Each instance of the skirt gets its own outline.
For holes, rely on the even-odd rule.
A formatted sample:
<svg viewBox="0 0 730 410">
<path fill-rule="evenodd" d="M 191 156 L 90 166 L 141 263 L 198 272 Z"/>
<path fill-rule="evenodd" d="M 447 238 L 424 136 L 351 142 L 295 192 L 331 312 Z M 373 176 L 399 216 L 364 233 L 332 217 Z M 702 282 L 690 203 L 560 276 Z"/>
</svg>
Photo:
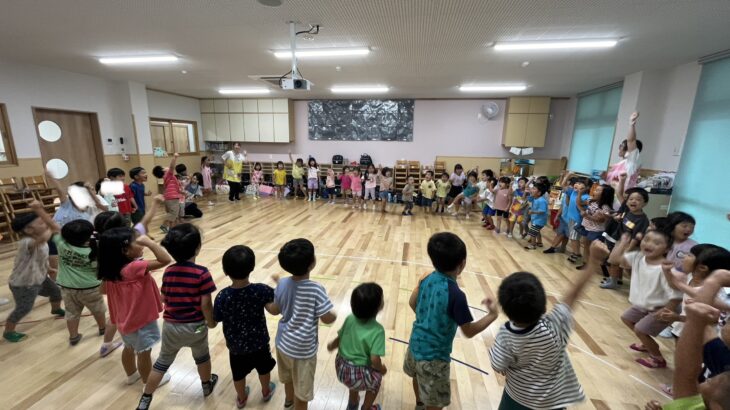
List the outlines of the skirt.
<svg viewBox="0 0 730 410">
<path fill-rule="evenodd" d="M 358 366 L 347 360 L 338 354 L 336 358 L 336 369 L 338 380 L 346 386 L 349 390 L 378 392 L 380 388 L 382 380 L 382 374 L 376 370 L 367 366 Z"/>
</svg>

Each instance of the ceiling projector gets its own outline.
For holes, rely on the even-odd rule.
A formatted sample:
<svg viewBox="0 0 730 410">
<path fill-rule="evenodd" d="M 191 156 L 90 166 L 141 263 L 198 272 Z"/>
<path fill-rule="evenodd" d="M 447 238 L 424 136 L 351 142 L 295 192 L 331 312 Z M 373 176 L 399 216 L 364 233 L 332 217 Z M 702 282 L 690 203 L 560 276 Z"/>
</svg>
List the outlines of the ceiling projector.
<svg viewBox="0 0 730 410">
<path fill-rule="evenodd" d="M 308 80 L 300 78 L 294 78 L 288 79 L 282 79 L 280 84 L 283 90 L 310 90 L 312 83 Z"/>
</svg>

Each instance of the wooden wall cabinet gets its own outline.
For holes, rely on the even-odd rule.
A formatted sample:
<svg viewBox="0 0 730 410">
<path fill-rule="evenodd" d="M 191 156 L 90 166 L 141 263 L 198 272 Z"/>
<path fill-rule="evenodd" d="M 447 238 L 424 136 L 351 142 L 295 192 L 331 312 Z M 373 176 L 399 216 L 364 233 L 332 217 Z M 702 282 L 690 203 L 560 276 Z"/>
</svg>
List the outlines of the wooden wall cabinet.
<svg viewBox="0 0 730 410">
<path fill-rule="evenodd" d="M 508 102 L 507 112 L 502 145 L 509 147 L 544 147 L 549 117 L 550 97 L 511 97 Z"/>
<path fill-rule="evenodd" d="M 264 142 L 273 143 L 288 143 L 292 141 L 294 132 L 293 102 L 285 98 L 276 98 L 272 99 L 206 99 L 200 100 L 200 107 L 204 141 Z"/>
</svg>

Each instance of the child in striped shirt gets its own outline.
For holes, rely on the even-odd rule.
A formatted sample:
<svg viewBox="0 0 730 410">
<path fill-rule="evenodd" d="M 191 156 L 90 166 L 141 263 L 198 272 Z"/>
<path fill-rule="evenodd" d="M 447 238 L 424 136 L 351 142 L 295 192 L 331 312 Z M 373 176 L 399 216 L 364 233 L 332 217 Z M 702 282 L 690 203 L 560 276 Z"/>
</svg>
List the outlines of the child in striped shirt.
<svg viewBox="0 0 730 410">
<path fill-rule="evenodd" d="M 175 175 L 176 162 L 179 154 L 175 153 L 170 163 L 169 167 L 165 168 L 159 165 L 154 167 L 152 172 L 155 177 L 159 179 L 163 179 L 164 187 L 164 195 L 166 214 L 164 222 L 160 228 L 163 232 L 167 233 L 169 229 L 176 225 L 184 215 L 184 201 L 181 207 L 180 199 L 185 197 L 182 191 L 178 179 Z"/>
<path fill-rule="evenodd" d="M 589 271 L 583 270 L 579 279 L 553 308 L 551 312 L 546 314 L 546 296 L 542 285 L 537 277 L 531 273 L 523 272 L 513 273 L 504 280 L 498 289 L 498 300 L 509 320 L 500 329 L 489 352 L 493 370 L 506 376 L 506 385 L 499 408 L 520 409 L 552 409 L 568 407 L 584 400 L 584 394 L 566 351 L 573 325 L 572 307 L 592 275 Z"/>
</svg>

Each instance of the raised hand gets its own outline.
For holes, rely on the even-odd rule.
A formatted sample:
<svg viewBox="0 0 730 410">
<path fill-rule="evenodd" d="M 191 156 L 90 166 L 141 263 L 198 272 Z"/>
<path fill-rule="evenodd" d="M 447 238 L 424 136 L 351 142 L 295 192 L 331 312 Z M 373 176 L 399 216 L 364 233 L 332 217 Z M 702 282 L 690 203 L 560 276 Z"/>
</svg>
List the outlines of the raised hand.
<svg viewBox="0 0 730 410">
<path fill-rule="evenodd" d="M 635 125 L 639 116 L 639 113 L 640 112 L 636 111 L 632 113 L 629 120 L 630 125 Z"/>
</svg>

